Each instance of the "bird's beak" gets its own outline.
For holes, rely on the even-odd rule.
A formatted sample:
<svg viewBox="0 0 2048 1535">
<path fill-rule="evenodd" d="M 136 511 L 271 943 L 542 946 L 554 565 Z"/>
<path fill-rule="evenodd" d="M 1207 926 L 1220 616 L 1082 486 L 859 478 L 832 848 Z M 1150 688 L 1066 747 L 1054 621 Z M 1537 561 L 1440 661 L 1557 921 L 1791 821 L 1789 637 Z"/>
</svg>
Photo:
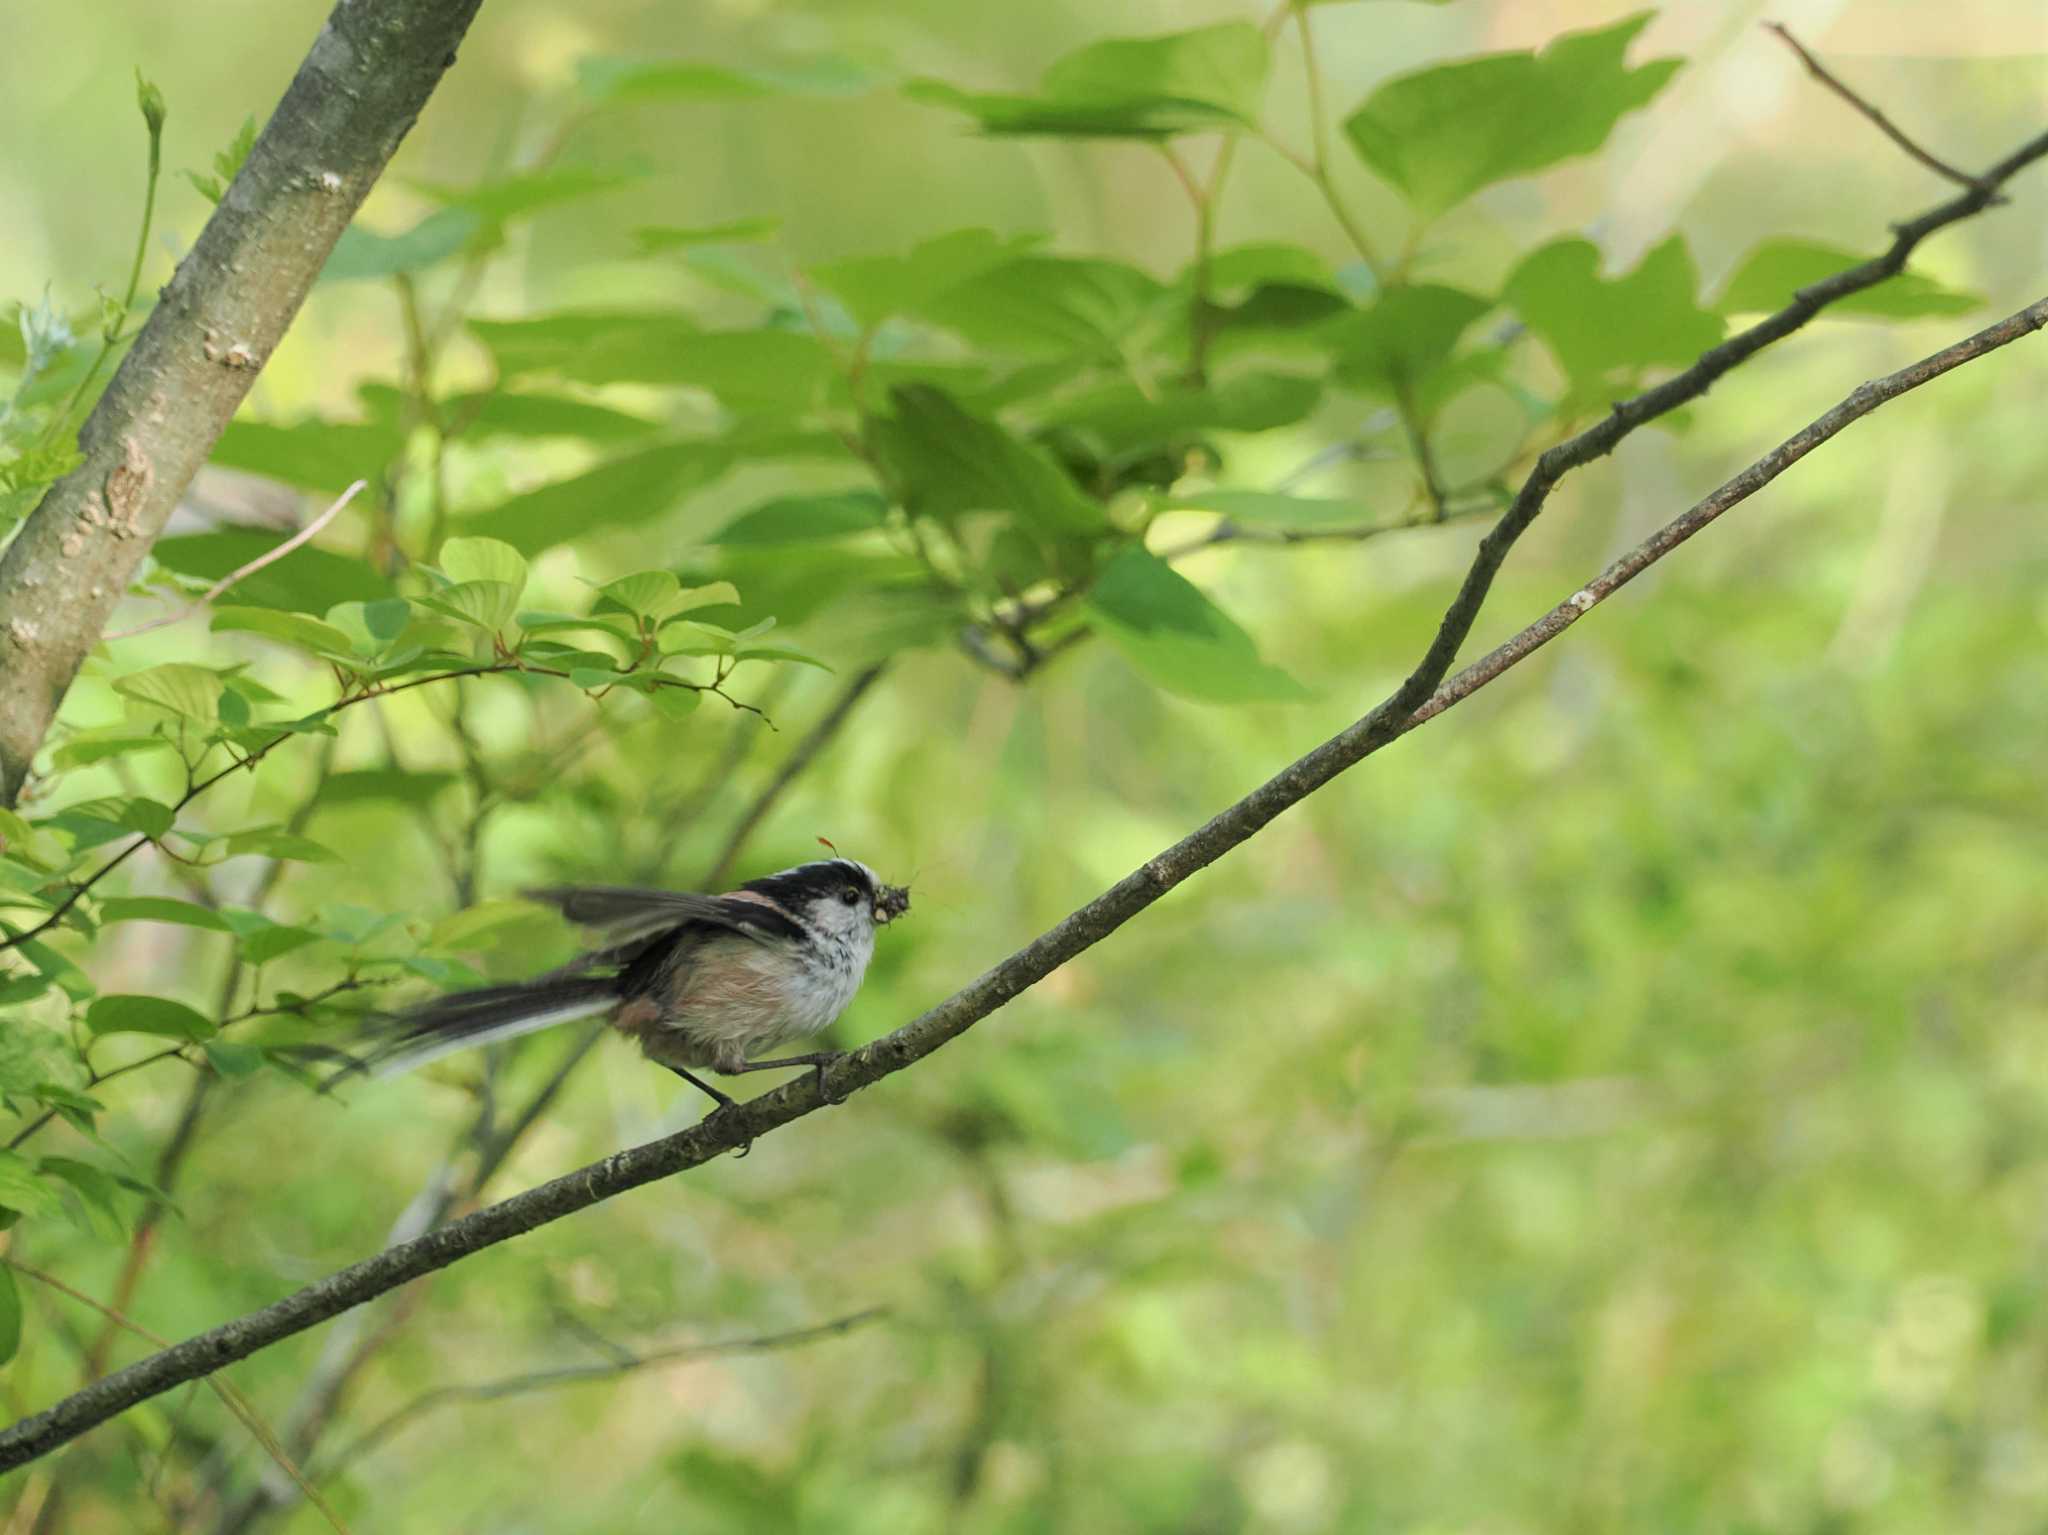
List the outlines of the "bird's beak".
<svg viewBox="0 0 2048 1535">
<path fill-rule="evenodd" d="M 910 905 L 910 895 L 907 887 L 900 887 L 883 885 L 878 893 L 874 910 L 874 920 L 879 924 L 885 924 L 906 913 Z"/>
</svg>

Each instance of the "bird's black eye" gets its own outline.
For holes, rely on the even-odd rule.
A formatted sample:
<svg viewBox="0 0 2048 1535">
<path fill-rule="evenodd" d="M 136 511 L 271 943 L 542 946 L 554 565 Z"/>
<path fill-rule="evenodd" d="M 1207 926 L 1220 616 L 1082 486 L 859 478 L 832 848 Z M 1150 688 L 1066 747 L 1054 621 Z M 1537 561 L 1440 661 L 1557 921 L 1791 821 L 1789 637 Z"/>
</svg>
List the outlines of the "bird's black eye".
<svg viewBox="0 0 2048 1535">
<path fill-rule="evenodd" d="M 861 893 L 857 887 L 847 886 L 842 890 L 841 895 L 842 902 L 849 906 L 857 905 L 861 899 Z"/>
</svg>

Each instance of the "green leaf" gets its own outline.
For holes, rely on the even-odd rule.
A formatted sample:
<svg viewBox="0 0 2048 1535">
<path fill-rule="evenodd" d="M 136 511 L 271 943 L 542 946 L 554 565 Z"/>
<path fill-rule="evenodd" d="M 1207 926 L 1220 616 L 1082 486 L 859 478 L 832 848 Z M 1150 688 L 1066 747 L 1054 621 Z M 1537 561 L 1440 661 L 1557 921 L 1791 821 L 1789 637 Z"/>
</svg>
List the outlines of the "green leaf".
<svg viewBox="0 0 2048 1535">
<path fill-rule="evenodd" d="M 1263 31 L 1249 22 L 1230 22 L 1157 37 L 1107 39 L 1063 56 L 1046 71 L 1036 96 L 970 92 L 938 80 L 915 80 L 904 92 L 913 100 L 960 110 L 975 118 L 981 130 L 991 135 L 1163 139 L 1179 133 L 1256 127 L 1263 100 L 1270 53 Z"/>
<path fill-rule="evenodd" d="M 339 862 L 341 856 L 313 839 L 271 828 L 255 828 L 232 834 L 225 838 L 226 856 L 231 857 L 255 854 L 277 859 L 310 862 Z"/>
<path fill-rule="evenodd" d="M 202 1044 L 203 1052 L 217 1073 L 223 1077 L 232 1079 L 248 1077 L 261 1068 L 267 1058 L 261 1048 L 244 1043 L 213 1039 Z"/>
<path fill-rule="evenodd" d="M 319 791 L 320 810 L 367 802 L 390 801 L 424 807 L 458 779 L 454 773 L 387 768 L 350 770 L 329 775 Z"/>
<path fill-rule="evenodd" d="M 1224 703 L 1302 698 L 1307 692 L 1285 673 L 1261 661 L 1251 637 L 1194 586 L 1159 558 L 1138 547 L 1124 549 L 1105 567 L 1087 596 L 1087 605 L 1102 632 L 1138 671 L 1160 686 L 1193 700 Z"/>
<path fill-rule="evenodd" d="M 354 223 L 342 233 L 321 271 L 319 282 L 378 280 L 422 271 L 465 251 L 489 247 L 497 239 L 492 225 L 474 209 L 462 205 L 438 209 L 401 234 L 386 236 Z"/>
<path fill-rule="evenodd" d="M 780 231 L 782 221 L 771 216 L 733 220 L 718 224 L 688 227 L 676 226 L 641 226 L 632 232 L 640 255 L 656 255 L 679 249 L 689 249 L 704 245 L 755 243 L 773 240 Z"/>
<path fill-rule="evenodd" d="M 104 924 L 138 920 L 171 923 L 216 931 L 226 931 L 228 924 L 215 910 L 196 903 L 164 897 L 109 897 L 99 903 L 97 917 Z"/>
<path fill-rule="evenodd" d="M 950 519 L 969 511 L 1007 512 L 1025 526 L 1057 534 L 1086 536 L 1107 526 L 1102 508 L 1083 493 L 1048 454 L 1015 438 L 999 424 L 970 414 L 939 389 L 919 385 L 892 390 L 893 416 L 872 421 L 868 429 L 874 450 L 901 483 L 905 505 L 914 514 Z"/>
<path fill-rule="evenodd" d="M 502 630 L 516 614 L 521 593 L 519 588 L 501 581 L 470 581 L 455 583 L 433 594 L 418 599 L 420 605 L 470 626 L 492 633 Z"/>
<path fill-rule="evenodd" d="M 767 545 L 835 539 L 883 527 L 888 503 L 873 490 L 857 489 L 832 493 L 781 497 L 755 506 L 727 523 L 709 542 L 726 545 Z"/>
<path fill-rule="evenodd" d="M 219 674 L 210 668 L 190 663 L 165 663 L 114 680 L 112 686 L 117 693 L 180 718 L 211 724 L 218 720 L 218 705 L 222 684 Z"/>
<path fill-rule="evenodd" d="M 487 533 L 528 554 L 599 530 L 635 526 L 661 519 L 683 498 L 724 474 L 734 462 L 731 451 L 715 443 L 677 440 L 616 457 L 580 474 L 509 499 L 496 508 L 463 519 L 463 527 Z"/>
<path fill-rule="evenodd" d="M 1790 238 L 1774 238 L 1761 243 L 1741 263 L 1713 307 L 1724 315 L 1772 312 L 1788 304 L 1800 289 L 1864 263 L 1867 258 L 1823 243 Z M 1825 307 L 1824 317 L 1849 315 L 1901 319 L 1963 314 L 1983 306 L 1982 296 L 1949 288 L 1919 274 L 1904 272 Z"/>
<path fill-rule="evenodd" d="M 485 222 L 499 224 L 569 202 L 579 201 L 609 192 L 641 178 L 641 171 L 605 171 L 585 166 L 560 166 L 511 176 L 463 188 L 427 182 L 412 182 L 420 190 L 455 209 L 467 210 Z"/>
<path fill-rule="evenodd" d="M 697 587 L 683 588 L 673 573 L 666 571 L 646 571 L 615 580 L 600 588 L 599 613 L 608 603 L 658 626 L 683 613 L 710 606 L 739 605 L 739 595 L 732 583 L 720 581 Z"/>
<path fill-rule="evenodd" d="M 240 947 L 245 959 L 252 965 L 261 965 L 320 940 L 322 935 L 300 926 L 270 922 L 266 920 L 264 924 L 240 935 Z"/>
<path fill-rule="evenodd" d="M 596 311 L 562 313 L 511 320 L 468 319 L 469 331 L 491 352 L 499 374 L 507 378 L 537 372 L 549 372 L 593 382 L 626 381 L 649 356 L 657 360 L 700 334 L 702 329 L 689 317 L 674 311 Z"/>
<path fill-rule="evenodd" d="M 252 632 L 315 654 L 349 657 L 354 653 L 353 641 L 340 628 L 305 614 L 269 608 L 221 607 L 213 610 L 210 628 L 215 632 Z"/>
<path fill-rule="evenodd" d="M 1331 327 L 1326 335 L 1337 350 L 1335 376 L 1343 385 L 1389 398 L 1404 390 L 1417 397 L 1425 393 L 1435 376 L 1448 364 L 1453 350 L 1466 329 L 1492 307 L 1490 301 L 1451 287 L 1425 284 L 1388 287 L 1370 308 Z"/>
<path fill-rule="evenodd" d="M 106 1240 L 117 1240 L 127 1227 L 115 1197 L 121 1186 L 108 1172 L 91 1164 L 60 1156 L 46 1156 L 39 1159 L 38 1168 L 41 1173 L 58 1178 L 71 1187 L 78 1196 L 85 1214 L 84 1226 L 89 1232 Z"/>
<path fill-rule="evenodd" d="M 170 749 L 173 743 L 164 735 L 139 736 L 132 734 L 132 727 L 120 726 L 102 730 L 77 732 L 53 752 L 53 764 L 60 769 L 69 769 L 141 752 Z"/>
<path fill-rule="evenodd" d="M 655 710 L 671 721 L 678 721 L 686 719 L 695 713 L 701 705 L 703 694 L 695 689 L 668 687 L 655 690 L 647 695 L 650 703 Z"/>
<path fill-rule="evenodd" d="M 1599 251 L 1581 238 L 1558 240 L 1527 255 L 1509 278 L 1501 297 L 1550 347 L 1575 386 L 1588 391 L 1615 372 L 1657 365 L 1683 366 L 1723 338 L 1723 320 L 1695 306 L 1696 272 L 1682 237 L 1675 234 L 1647 254 L 1635 271 L 1609 281 L 1598 276 Z"/>
<path fill-rule="evenodd" d="M 627 441 L 659 430 L 657 421 L 566 395 L 529 391 L 494 391 L 451 395 L 441 402 L 442 415 L 465 442 L 504 437 L 527 439 L 576 438 L 600 444 Z M 405 403 L 401 391 L 388 384 L 368 383 L 358 386 L 358 396 L 373 415 L 396 422 Z"/>
<path fill-rule="evenodd" d="M 442 544 L 438 558 L 439 568 L 454 582 L 494 582 L 509 585 L 522 593 L 527 580 L 528 569 L 526 559 L 515 549 L 497 538 L 471 537 L 450 537 Z"/>
<path fill-rule="evenodd" d="M 230 422 L 213 449 L 213 463 L 224 469 L 241 469 L 310 491 L 337 491 L 355 479 L 375 480 L 407 447 L 394 415 L 378 422 L 329 422 L 313 415 L 298 422 Z"/>
<path fill-rule="evenodd" d="M 599 105 L 746 100 L 779 94 L 796 94 L 832 97 L 860 94 L 873 86 L 871 73 L 841 54 L 797 56 L 769 66 L 733 67 L 683 61 L 588 56 L 577 61 L 578 84 L 587 100 Z"/>
<path fill-rule="evenodd" d="M 1653 17 L 1645 11 L 1604 29 L 1562 35 L 1539 53 L 1519 51 L 1477 57 L 1399 77 L 1379 87 L 1342 127 L 1364 162 L 1393 185 L 1425 218 L 1441 214 L 1482 188 L 1599 150 L 1620 118 L 1648 103 L 1681 67 L 1678 59 L 1659 59 L 1630 70 L 1623 61 L 1631 41 Z"/>
<path fill-rule="evenodd" d="M 183 172 L 196 190 L 210 202 L 217 204 L 225 194 L 226 188 L 240 171 L 252 150 L 258 131 L 258 124 L 252 114 L 246 117 L 237 133 L 226 148 L 212 157 L 213 177 L 203 177 L 191 171 Z"/>
<path fill-rule="evenodd" d="M 0 1150 L 0 1207 L 28 1216 L 50 1213 L 61 1208 L 61 1196 L 48 1181 L 38 1176 L 33 1164 L 16 1152 Z"/>
<path fill-rule="evenodd" d="M 1121 459 L 1149 447 L 1179 450 L 1191 436 L 1209 431 L 1260 432 L 1302 421 L 1314 410 L 1323 393 L 1319 380 L 1295 375 L 1255 373 L 1238 375 L 1205 388 L 1172 387 L 1143 391 L 1131 382 L 1119 381 L 1068 397 L 1046 419 L 1046 425 L 1080 433 L 1098 453 Z"/>
<path fill-rule="evenodd" d="M 384 600 L 392 595 L 389 583 L 375 573 L 367 561 L 310 547 L 303 547 L 238 581 L 233 592 L 238 604 L 323 614 L 340 602 Z M 212 582 L 274 550 L 288 535 L 271 530 L 235 529 L 159 540 L 150 551 L 159 564 L 179 573 Z"/>
<path fill-rule="evenodd" d="M 134 1033 L 190 1041 L 204 1040 L 216 1032 L 215 1022 L 191 1008 L 166 998 L 152 996 L 115 994 L 100 997 L 91 1003 L 86 1014 L 86 1026 L 96 1036 L 119 1033 Z"/>
<path fill-rule="evenodd" d="M 1124 340 L 1167 291 L 1164 285 L 1132 266 L 1108 260 L 1028 256 L 987 269 L 927 299 L 912 311 L 987 349 L 1024 355 L 1083 355 L 1112 364 L 1121 357 Z"/>
<path fill-rule="evenodd" d="M 22 1336 L 24 1313 L 22 1302 L 12 1266 L 0 1265 L 0 1368 L 9 1363 L 18 1351 Z"/>
<path fill-rule="evenodd" d="M 927 300 L 1028 251 L 1037 239 L 1029 236 L 999 236 L 984 228 L 968 228 L 941 235 L 917 245 L 904 256 L 876 256 L 852 258 L 818 266 L 811 274 L 815 282 L 838 297 L 861 323 L 871 326 L 892 315 L 916 312 Z"/>
</svg>

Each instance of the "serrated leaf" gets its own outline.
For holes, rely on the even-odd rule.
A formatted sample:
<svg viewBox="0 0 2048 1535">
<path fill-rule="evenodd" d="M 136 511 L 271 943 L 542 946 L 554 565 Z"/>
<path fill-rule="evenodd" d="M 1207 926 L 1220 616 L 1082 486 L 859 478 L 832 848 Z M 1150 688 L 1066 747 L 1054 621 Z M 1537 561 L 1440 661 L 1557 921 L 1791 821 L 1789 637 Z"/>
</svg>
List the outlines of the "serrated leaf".
<svg viewBox="0 0 2048 1535">
<path fill-rule="evenodd" d="M 946 520 L 974 510 L 1008 513 L 1024 526 L 1061 535 L 1088 535 L 1107 526 L 1103 508 L 1083 494 L 1049 454 L 1014 437 L 998 423 L 971 414 L 937 388 L 905 385 L 891 392 L 894 415 L 869 422 L 871 445 L 901 485 L 905 505 L 912 513 Z"/>
<path fill-rule="evenodd" d="M 255 633 L 315 654 L 334 654 L 346 657 L 353 654 L 354 648 L 350 636 L 335 626 L 306 614 L 275 609 L 246 607 L 220 607 L 213 610 L 210 628 L 215 632 L 244 632 Z"/>
<path fill-rule="evenodd" d="M 528 576 L 527 561 L 516 549 L 496 538 L 468 536 L 447 538 L 442 545 L 438 557 L 439 568 L 455 583 L 492 582 L 506 584 L 522 592 Z"/>
<path fill-rule="evenodd" d="M 99 902 L 97 916 L 104 925 L 127 921 L 151 921 L 177 924 L 214 931 L 227 931 L 227 924 L 216 910 L 192 902 L 163 897 L 109 897 Z"/>
<path fill-rule="evenodd" d="M 220 676 L 212 669 L 194 664 L 181 662 L 158 665 L 114 680 L 112 689 L 121 695 L 179 718 L 210 724 L 218 720 L 218 703 L 222 686 Z"/>
<path fill-rule="evenodd" d="M 487 533 L 528 554 L 598 530 L 641 525 L 664 517 L 680 499 L 723 475 L 735 462 L 732 453 L 718 444 L 687 441 L 665 443 L 612 459 L 588 471 L 509 499 L 496 508 L 464 519 L 463 526 Z"/>
<path fill-rule="evenodd" d="M 1067 54 L 1046 70 L 1037 94 L 1029 96 L 971 92 L 931 78 L 913 82 L 904 91 L 912 100 L 958 109 L 975 118 L 982 132 L 993 135 L 1162 139 L 1178 133 L 1256 127 L 1264 96 L 1270 53 L 1259 27 L 1245 22 L 1229 22 L 1163 36 L 1107 39 Z"/>
<path fill-rule="evenodd" d="M 1600 149 L 1621 117 L 1647 104 L 1681 67 L 1678 59 L 1658 59 L 1630 70 L 1623 62 L 1630 43 L 1653 17 L 1645 11 L 1606 28 L 1562 35 L 1539 52 L 1505 52 L 1459 61 L 1399 77 L 1379 87 L 1342 127 L 1364 162 L 1396 188 L 1425 218 L 1441 214 L 1481 189 Z"/>
<path fill-rule="evenodd" d="M 424 270 L 467 250 L 486 248 L 498 238 L 491 223 L 472 208 L 458 206 L 439 209 L 399 235 L 383 235 L 356 223 L 344 231 L 321 270 L 319 281 L 379 280 Z"/>
<path fill-rule="evenodd" d="M 1725 327 L 1720 317 L 1695 306 L 1696 272 L 1682 237 L 1675 234 L 1647 254 L 1633 272 L 1610 280 L 1599 276 L 1600 253 L 1589 241 L 1561 239 L 1528 254 L 1509 277 L 1501 297 L 1549 346 L 1576 387 L 1590 390 L 1615 372 L 1657 365 L 1683 366 L 1721 339 Z"/>
<path fill-rule="evenodd" d="M 757 505 L 727 523 L 709 542 L 724 545 L 767 545 L 835 539 L 880 528 L 885 524 L 887 504 L 884 498 L 872 490 L 858 489 L 831 493 L 782 497 Z"/>
<path fill-rule="evenodd" d="M 1139 672 L 1160 686 L 1191 699 L 1222 703 L 1298 699 L 1307 692 L 1288 675 L 1262 661 L 1250 636 L 1194 586 L 1159 558 L 1138 547 L 1124 549 L 1105 567 L 1087 596 L 1087 607 L 1105 636 Z"/>
<path fill-rule="evenodd" d="M 1447 286 L 1420 284 L 1389 287 L 1370 308 L 1332 326 L 1325 335 L 1336 350 L 1335 378 L 1352 388 L 1389 398 L 1404 390 L 1413 396 L 1425 392 L 1435 374 L 1446 366 L 1461 335 L 1493 305 L 1483 298 Z"/>
<path fill-rule="evenodd" d="M 1713 307 L 1723 315 L 1772 312 L 1790 302 L 1798 290 L 1861 264 L 1868 258 L 1823 243 L 1792 238 L 1773 238 L 1762 243 L 1743 259 Z M 1982 296 L 1946 287 L 1913 271 L 1903 273 L 1828 305 L 1822 312 L 1824 318 L 1847 315 L 1900 319 L 1963 314 L 1983 306 Z"/>
<path fill-rule="evenodd" d="M 214 1021 L 183 1004 L 157 996 L 116 994 L 99 997 L 91 1003 L 86 1014 L 86 1027 L 96 1036 L 118 1033 L 134 1033 L 196 1042 L 209 1037 L 217 1030 Z"/>
</svg>

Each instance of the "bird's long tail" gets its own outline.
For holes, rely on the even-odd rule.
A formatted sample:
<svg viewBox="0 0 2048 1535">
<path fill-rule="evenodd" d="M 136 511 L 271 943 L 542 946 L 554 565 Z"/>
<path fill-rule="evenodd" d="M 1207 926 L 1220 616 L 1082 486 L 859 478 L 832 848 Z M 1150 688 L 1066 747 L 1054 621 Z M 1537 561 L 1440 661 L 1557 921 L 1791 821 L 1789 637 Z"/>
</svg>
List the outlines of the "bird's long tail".
<svg viewBox="0 0 2048 1535">
<path fill-rule="evenodd" d="M 520 1036 L 604 1010 L 617 1002 L 621 993 L 617 976 L 562 976 L 559 972 L 526 982 L 487 987 L 441 997 L 388 1018 L 353 1067 L 380 1076 L 409 1071 L 446 1054 Z"/>
</svg>

